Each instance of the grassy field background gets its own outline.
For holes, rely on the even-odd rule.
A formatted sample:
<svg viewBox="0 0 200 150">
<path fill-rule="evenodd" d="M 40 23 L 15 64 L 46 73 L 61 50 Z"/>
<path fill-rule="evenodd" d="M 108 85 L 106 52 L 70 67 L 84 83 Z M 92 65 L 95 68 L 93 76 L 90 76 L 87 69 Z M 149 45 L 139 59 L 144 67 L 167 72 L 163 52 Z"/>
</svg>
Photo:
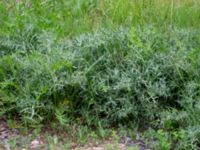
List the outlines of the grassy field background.
<svg viewBox="0 0 200 150">
<path fill-rule="evenodd" d="M 65 0 L 56 1 L 44 0 L 28 1 L 19 0 L 17 1 L 11 0 L 6 1 L 2 0 L 1 3 L 1 32 L 7 35 L 10 34 L 18 35 L 23 33 L 27 30 L 32 30 L 32 32 L 39 32 L 49 31 L 54 33 L 56 37 L 64 38 L 65 37 L 71 37 L 75 35 L 105 27 L 112 29 L 119 26 L 127 26 L 138 25 L 142 26 L 148 24 L 152 24 L 158 27 L 167 28 L 170 26 L 183 27 L 187 27 L 198 28 L 200 23 L 199 22 L 199 9 L 200 2 L 197 0 L 150 0 L 140 0 L 142 1 L 134 0 L 86 0 L 75 0 L 63 1 Z"/>
<path fill-rule="evenodd" d="M 1 0 L 0 5 L 0 116 L 6 115 L 12 123 L 17 117 L 19 125 L 31 128 L 38 128 L 46 123 L 54 123 L 63 127 L 77 125 L 95 130 L 99 136 L 104 137 L 104 130 L 111 128 L 133 128 L 142 131 L 145 137 L 154 137 L 157 141 L 155 146 L 162 150 L 173 149 L 197 149 L 200 143 L 200 122 L 199 118 L 200 112 L 200 7 L 200 0 L 62 0 L 58 1 L 48 0 Z"/>
</svg>

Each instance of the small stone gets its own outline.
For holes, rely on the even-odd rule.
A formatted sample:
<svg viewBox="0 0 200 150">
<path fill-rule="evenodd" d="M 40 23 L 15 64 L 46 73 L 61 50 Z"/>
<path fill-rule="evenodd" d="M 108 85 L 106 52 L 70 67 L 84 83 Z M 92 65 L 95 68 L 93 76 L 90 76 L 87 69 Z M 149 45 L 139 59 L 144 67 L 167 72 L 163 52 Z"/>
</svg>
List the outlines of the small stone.
<svg viewBox="0 0 200 150">
<path fill-rule="evenodd" d="M 40 143 L 37 139 L 36 139 L 32 141 L 31 144 L 31 148 L 35 149 L 39 147 Z"/>
</svg>

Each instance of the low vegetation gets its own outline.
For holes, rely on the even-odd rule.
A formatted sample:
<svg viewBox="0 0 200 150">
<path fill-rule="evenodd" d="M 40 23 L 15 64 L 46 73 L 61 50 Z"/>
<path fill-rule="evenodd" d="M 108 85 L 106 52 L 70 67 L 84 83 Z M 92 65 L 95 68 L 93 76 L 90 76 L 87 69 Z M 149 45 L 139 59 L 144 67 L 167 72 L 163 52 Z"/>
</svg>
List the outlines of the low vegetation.
<svg viewBox="0 0 200 150">
<path fill-rule="evenodd" d="M 99 0 L 39 1 L 17 1 L 0 1 L 0 24 L 1 28 L 0 33 L 0 116 L 6 116 L 12 120 L 16 118 L 21 125 L 31 128 L 36 128 L 47 123 L 53 123 L 63 127 L 76 125 L 83 126 L 97 132 L 98 136 L 103 137 L 106 129 L 113 128 L 118 129 L 123 127 L 127 129 L 136 128 L 142 132 L 143 139 L 149 140 L 154 137 L 154 148 L 163 150 L 174 149 L 197 149 L 200 142 L 200 122 L 199 118 L 200 112 L 200 32 L 199 28 L 200 22 L 200 3 L 196 0 L 172 0 L 168 1 L 160 0 L 127 1 L 123 0 Z"/>
</svg>

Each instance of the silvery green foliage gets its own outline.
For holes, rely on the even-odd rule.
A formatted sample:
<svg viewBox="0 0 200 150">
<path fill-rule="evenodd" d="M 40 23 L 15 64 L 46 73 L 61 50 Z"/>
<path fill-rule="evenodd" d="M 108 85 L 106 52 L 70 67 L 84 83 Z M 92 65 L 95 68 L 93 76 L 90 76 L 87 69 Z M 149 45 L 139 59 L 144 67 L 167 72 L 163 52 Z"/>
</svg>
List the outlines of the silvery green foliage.
<svg viewBox="0 0 200 150">
<path fill-rule="evenodd" d="M 30 32 L 32 36 L 37 39 L 33 45 L 31 40 L 27 41 L 19 38 L 19 46 L 13 47 L 9 47 L 16 41 L 9 38 L 8 43 L 2 41 L 6 39 L 1 39 L 1 45 L 12 48 L 14 50 L 3 54 L 0 60 L 0 85 L 1 113 L 14 113 L 19 115 L 22 119 L 24 123 L 36 123 L 56 117 L 59 121 L 66 122 L 64 119 L 69 119 L 82 118 L 84 124 L 95 125 L 100 120 L 106 125 L 110 125 L 116 123 L 121 123 L 136 122 L 134 123 L 148 122 L 159 118 L 161 112 L 171 108 L 178 109 L 182 109 L 188 112 L 195 107 L 195 111 L 198 107 L 184 104 L 191 99 L 199 99 L 197 94 L 191 95 L 190 92 L 193 88 L 187 88 L 189 85 L 193 87 L 194 83 L 199 83 L 199 55 L 198 50 L 199 38 L 196 33 L 189 30 L 168 30 L 164 34 L 158 31 L 152 26 L 142 28 L 134 28 L 130 29 L 122 28 L 118 30 L 104 30 L 98 31 L 88 34 L 84 34 L 70 40 L 55 40 L 53 33 L 40 33 Z M 199 88 L 195 87 L 194 91 L 198 94 Z M 24 43 L 29 46 L 23 46 Z"/>
</svg>

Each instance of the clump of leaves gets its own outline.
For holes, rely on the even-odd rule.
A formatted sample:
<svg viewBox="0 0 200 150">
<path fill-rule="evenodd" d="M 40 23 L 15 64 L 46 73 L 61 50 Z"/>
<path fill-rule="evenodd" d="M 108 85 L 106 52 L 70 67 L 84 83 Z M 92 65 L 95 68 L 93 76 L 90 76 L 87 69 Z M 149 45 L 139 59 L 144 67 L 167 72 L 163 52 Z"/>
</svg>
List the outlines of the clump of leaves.
<svg viewBox="0 0 200 150">
<path fill-rule="evenodd" d="M 52 45 L 38 44 L 28 52 L 21 53 L 21 47 L 16 48 L 12 53 L 8 53 L 2 56 L 0 60 L 0 84 L 1 114 L 6 113 L 11 115 L 15 113 L 19 115 L 23 123 L 28 124 L 35 124 L 56 119 L 63 125 L 70 121 L 74 121 L 80 124 L 98 127 L 99 123 L 103 126 L 117 124 L 145 124 L 160 119 L 163 111 L 173 108 L 178 111 L 185 111 L 189 115 L 198 113 L 198 106 L 193 104 L 198 104 L 199 94 L 198 95 L 199 87 L 195 83 L 199 82 L 199 61 L 198 49 L 199 39 L 196 31 L 186 30 L 178 30 L 174 29 L 162 34 L 152 26 L 128 29 L 122 28 L 115 31 L 104 30 L 96 32 L 92 34 L 85 34 L 67 41 L 56 41 L 51 37 Z M 198 124 L 197 115 L 193 115 L 193 119 L 186 123 L 191 126 Z M 38 35 L 38 39 L 46 36 Z"/>
</svg>

